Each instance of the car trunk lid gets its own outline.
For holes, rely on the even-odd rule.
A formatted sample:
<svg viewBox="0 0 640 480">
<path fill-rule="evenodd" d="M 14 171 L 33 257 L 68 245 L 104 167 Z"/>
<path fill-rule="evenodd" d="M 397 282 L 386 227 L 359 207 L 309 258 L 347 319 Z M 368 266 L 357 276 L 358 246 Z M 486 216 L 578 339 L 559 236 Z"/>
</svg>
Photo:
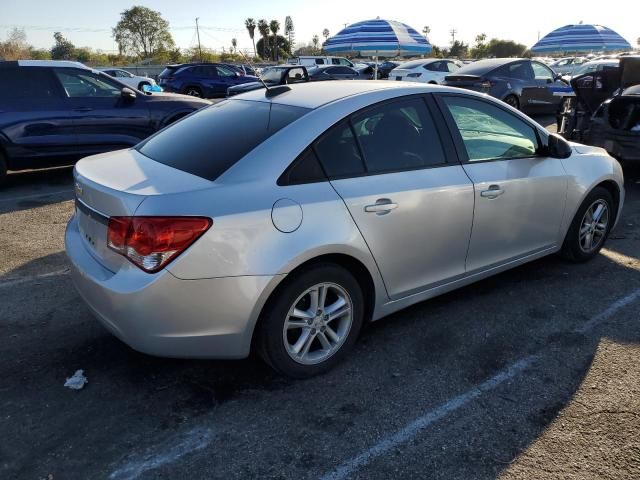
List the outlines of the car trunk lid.
<svg viewBox="0 0 640 480">
<path fill-rule="evenodd" d="M 212 187 L 212 182 L 154 161 L 141 154 L 134 149 L 128 149 L 89 157 L 77 163 L 74 172 L 76 203 L 76 214 L 79 228 L 85 246 L 98 262 L 114 273 L 124 265 L 129 265 L 128 261 L 122 256 L 107 247 L 107 233 L 109 218 L 117 216 L 133 216 L 143 201 L 150 196 L 175 193 Z"/>
</svg>

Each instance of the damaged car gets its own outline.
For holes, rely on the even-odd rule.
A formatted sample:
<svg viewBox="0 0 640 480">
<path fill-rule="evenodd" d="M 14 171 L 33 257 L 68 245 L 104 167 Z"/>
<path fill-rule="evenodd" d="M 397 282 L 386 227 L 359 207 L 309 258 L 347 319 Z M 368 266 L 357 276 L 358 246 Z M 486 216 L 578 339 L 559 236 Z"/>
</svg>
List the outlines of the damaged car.
<svg viewBox="0 0 640 480">
<path fill-rule="evenodd" d="M 626 56 L 621 58 L 619 66 L 589 73 L 573 78 L 571 83 L 577 97 L 565 109 L 562 115 L 559 131 L 565 138 L 604 148 L 609 154 L 622 161 L 640 161 L 640 56 Z"/>
</svg>

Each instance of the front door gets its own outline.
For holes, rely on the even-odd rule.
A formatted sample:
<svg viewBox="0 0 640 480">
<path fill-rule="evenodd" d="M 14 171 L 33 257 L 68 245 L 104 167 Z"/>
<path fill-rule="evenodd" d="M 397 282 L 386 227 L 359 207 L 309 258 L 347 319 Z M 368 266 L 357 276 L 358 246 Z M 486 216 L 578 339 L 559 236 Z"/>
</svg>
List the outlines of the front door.
<svg viewBox="0 0 640 480">
<path fill-rule="evenodd" d="M 123 148 L 131 147 L 150 135 L 153 131 L 149 111 L 141 94 L 136 92 L 136 99 L 124 99 L 121 94 L 122 86 L 105 75 L 97 75 L 88 70 L 64 68 L 56 68 L 55 73 L 65 93 L 73 115 L 79 153 L 86 155 Z"/>
<path fill-rule="evenodd" d="M 466 264 L 467 272 L 471 273 L 556 247 L 560 241 L 560 227 L 564 212 L 568 178 L 560 160 L 539 155 L 539 135 L 534 127 L 523 119 L 488 101 L 461 95 L 443 95 L 440 99 L 458 142 L 460 156 L 465 159 L 464 168 L 475 185 L 475 204 L 473 226 Z"/>
<path fill-rule="evenodd" d="M 65 97 L 53 74 L 49 68 L 11 65 L 8 61 L 6 66 L 0 68 L 0 134 L 8 139 L 7 152 L 12 168 L 37 168 L 58 163 L 66 163 L 77 158 L 77 140 L 74 128 L 73 114 L 69 112 L 69 106 Z"/>
<path fill-rule="evenodd" d="M 422 97 L 411 97 L 374 106 L 333 128 L 316 143 L 315 149 L 337 192 L 343 199 L 374 257 L 391 298 L 398 298 L 463 275 L 473 213 L 473 186 L 460 165 L 448 162 L 436 128 Z"/>
</svg>

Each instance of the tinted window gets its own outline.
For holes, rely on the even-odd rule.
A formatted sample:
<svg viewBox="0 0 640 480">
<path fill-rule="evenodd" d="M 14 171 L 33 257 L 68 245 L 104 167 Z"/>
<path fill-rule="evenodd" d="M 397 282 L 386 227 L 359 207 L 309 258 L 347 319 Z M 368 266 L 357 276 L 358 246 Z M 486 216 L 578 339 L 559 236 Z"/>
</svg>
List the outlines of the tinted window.
<svg viewBox="0 0 640 480">
<path fill-rule="evenodd" d="M 484 101 L 462 97 L 447 96 L 443 98 L 459 130 L 470 161 L 517 158 L 534 156 L 538 149 L 538 140 L 534 129 L 525 122 L 496 106 Z"/>
<path fill-rule="evenodd" d="M 421 168 L 445 163 L 444 153 L 434 124 L 424 102 L 421 97 L 384 104 L 354 116 L 352 122 L 354 130 L 364 153 L 366 168 L 369 173 Z"/>
<path fill-rule="evenodd" d="M 15 99 L 41 99 L 52 98 L 58 96 L 59 89 L 49 69 L 33 67 L 17 67 L 15 68 L 0 68 L 0 99 L 7 101 Z"/>
<path fill-rule="evenodd" d="M 310 148 L 300 156 L 282 175 L 278 181 L 278 185 L 292 185 L 312 183 L 327 180 L 314 150 Z"/>
<path fill-rule="evenodd" d="M 69 69 L 54 69 L 55 73 L 66 93 L 69 98 L 114 98 L 121 95 L 121 86 L 108 80 L 106 76 L 97 76 L 92 73 Z"/>
<path fill-rule="evenodd" d="M 305 114 L 308 110 L 303 108 L 260 102 L 229 100 L 203 109 L 155 135 L 139 146 L 139 151 L 146 156 L 161 163 L 213 181 L 250 151 L 276 132 Z"/>
<path fill-rule="evenodd" d="M 515 78 L 527 80 L 531 80 L 534 79 L 533 71 L 527 62 L 518 62 L 501 67 L 497 72 L 497 75 L 506 77 L 511 78 Z"/>
<path fill-rule="evenodd" d="M 289 69 L 287 76 L 287 82 L 289 83 L 293 83 L 301 81 L 303 81 L 305 77 L 304 73 L 305 73 L 303 69 L 301 68 L 294 68 L 290 70 Z"/>
<path fill-rule="evenodd" d="M 318 65 L 320 65 L 324 64 L 324 60 L 322 59 L 315 59 L 315 63 Z"/>
<path fill-rule="evenodd" d="M 423 66 L 423 68 L 430 71 L 439 71 L 440 69 L 441 62 L 433 62 Z"/>
<path fill-rule="evenodd" d="M 234 70 L 228 67 L 224 66 L 218 66 L 214 68 L 217 70 L 217 75 L 223 77 L 234 77 L 236 74 Z"/>
<path fill-rule="evenodd" d="M 350 125 L 346 122 L 334 127 L 330 130 L 316 143 L 314 147 L 320 161 L 325 171 L 330 178 L 337 178 L 360 175 L 366 172 L 365 171 L 358 147 L 354 139 Z"/>
</svg>

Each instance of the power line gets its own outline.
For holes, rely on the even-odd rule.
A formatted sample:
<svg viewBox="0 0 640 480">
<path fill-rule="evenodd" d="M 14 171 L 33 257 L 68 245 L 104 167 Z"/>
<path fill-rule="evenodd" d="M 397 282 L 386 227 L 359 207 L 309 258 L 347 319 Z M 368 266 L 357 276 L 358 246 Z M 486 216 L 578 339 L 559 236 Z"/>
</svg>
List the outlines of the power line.
<svg viewBox="0 0 640 480">
<path fill-rule="evenodd" d="M 27 30 L 48 31 L 59 31 L 85 33 L 93 33 L 112 32 L 111 28 L 70 27 L 60 26 L 28 25 L 14 25 L 0 24 L 0 29 L 11 29 L 15 27 Z M 204 26 L 200 25 L 199 30 L 208 30 L 221 32 L 236 33 L 243 32 L 245 29 L 221 27 L 208 26 Z M 169 27 L 169 30 L 179 31 L 180 30 L 192 30 L 194 26 L 181 26 Z"/>
</svg>

